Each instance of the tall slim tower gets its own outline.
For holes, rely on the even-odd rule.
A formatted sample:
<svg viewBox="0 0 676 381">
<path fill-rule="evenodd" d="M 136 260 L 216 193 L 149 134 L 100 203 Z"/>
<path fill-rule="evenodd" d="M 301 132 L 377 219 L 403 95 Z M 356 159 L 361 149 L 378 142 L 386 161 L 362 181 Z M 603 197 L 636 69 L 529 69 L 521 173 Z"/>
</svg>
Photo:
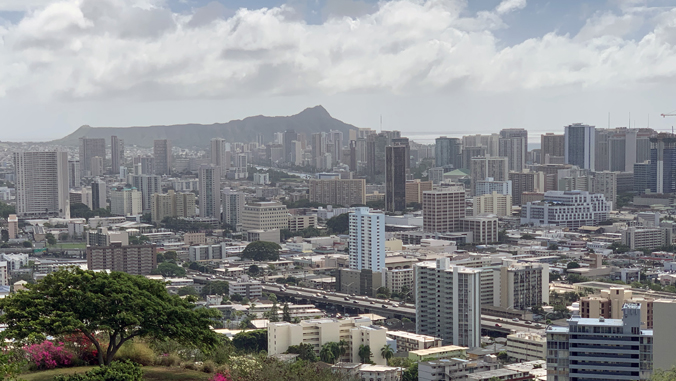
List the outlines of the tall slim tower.
<svg viewBox="0 0 676 381">
<path fill-rule="evenodd" d="M 525 169 L 527 153 L 528 151 L 527 144 L 528 146 L 527 131 L 524 129 L 504 129 L 500 131 L 499 148 L 499 156 L 507 157 L 510 170 L 519 172 Z"/>
<path fill-rule="evenodd" d="M 16 183 L 16 210 L 18 216 L 56 216 L 70 218 L 68 162 L 68 152 L 47 151 L 45 152 L 14 152 L 14 159 Z"/>
<path fill-rule="evenodd" d="M 407 159 L 406 154 L 406 146 L 400 145 L 386 146 L 386 189 L 385 202 L 386 210 L 390 212 L 404 211 L 406 207 L 406 163 Z"/>
<path fill-rule="evenodd" d="M 211 141 L 210 159 L 212 164 L 221 168 L 222 171 L 226 171 L 230 168 L 231 156 L 230 148 L 228 144 L 225 139 L 219 138 L 212 138 Z"/>
<path fill-rule="evenodd" d="M 220 168 L 213 165 L 204 165 L 199 168 L 198 176 L 199 180 L 199 211 L 200 217 L 212 217 L 220 219 L 221 215 L 220 206 L 221 208 L 221 175 Z"/>
<path fill-rule="evenodd" d="M 155 175 L 167 175 L 171 173 L 171 163 L 172 159 L 171 148 L 171 144 L 169 140 L 165 139 L 159 140 L 154 140 L 154 155 Z"/>
<path fill-rule="evenodd" d="M 383 213 L 371 212 L 368 207 L 359 207 L 352 209 L 349 215 L 350 226 L 349 263 L 350 268 L 358 270 L 367 269 L 377 272 L 381 271 L 385 266 L 385 216 Z"/>
<path fill-rule="evenodd" d="M 124 140 L 120 139 L 116 136 L 111 136 L 111 172 L 114 174 L 119 174 L 120 170 L 120 166 L 124 165 L 124 154 L 125 150 L 124 145 Z"/>
<path fill-rule="evenodd" d="M 565 158 L 565 163 L 575 165 L 583 169 L 595 170 L 595 127 L 576 123 L 565 127 L 565 146 L 564 150 Z"/>
<path fill-rule="evenodd" d="M 436 139 L 435 150 L 435 163 L 436 167 L 452 168 L 457 169 L 462 167 L 462 155 L 461 157 L 462 145 L 461 140 L 457 138 L 450 138 L 443 136 Z"/>
<path fill-rule="evenodd" d="M 241 230 L 242 226 L 242 214 L 245 203 L 245 197 L 244 193 L 234 191 L 230 188 L 225 188 L 222 192 L 222 222 L 230 225 L 237 231 Z"/>
<path fill-rule="evenodd" d="M 105 166 L 106 160 L 106 143 L 104 138 L 88 138 L 84 137 L 79 139 L 79 157 L 81 172 L 82 176 L 91 176 L 91 165 L 93 157 L 101 157 Z"/>
<path fill-rule="evenodd" d="M 80 188 L 81 175 L 80 162 L 77 160 L 72 160 L 68 162 L 68 166 L 69 186 L 71 188 Z"/>
<path fill-rule="evenodd" d="M 284 157 L 284 162 L 292 163 L 295 162 L 295 147 L 293 142 L 298 140 L 298 136 L 293 129 L 289 129 L 291 130 L 287 130 L 283 133 Z"/>
<path fill-rule="evenodd" d="M 551 133 L 541 135 L 541 164 L 556 164 L 563 163 L 563 159 L 565 155 L 565 135 L 559 135 Z"/>
</svg>

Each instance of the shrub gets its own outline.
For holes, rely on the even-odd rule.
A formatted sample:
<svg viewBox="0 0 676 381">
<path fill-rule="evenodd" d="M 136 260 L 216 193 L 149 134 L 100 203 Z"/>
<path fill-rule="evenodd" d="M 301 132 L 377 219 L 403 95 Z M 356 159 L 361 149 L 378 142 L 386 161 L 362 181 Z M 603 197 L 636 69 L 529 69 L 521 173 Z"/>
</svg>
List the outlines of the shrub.
<svg viewBox="0 0 676 381">
<path fill-rule="evenodd" d="M 182 367 L 185 369 L 190 370 L 198 370 L 198 366 L 193 362 L 184 362 L 186 363 L 182 363 L 181 366 Z"/>
<path fill-rule="evenodd" d="M 24 349 L 32 363 L 32 366 L 40 370 L 66 366 L 71 365 L 73 356 L 72 354 L 66 350 L 62 342 L 56 345 L 50 341 L 46 340 L 41 343 L 25 346 Z"/>
<path fill-rule="evenodd" d="M 146 343 L 139 341 L 128 341 L 122 345 L 116 354 L 115 359 L 122 360 L 128 360 L 144 366 L 153 365 L 155 362 L 155 354 Z"/>
<path fill-rule="evenodd" d="M 222 373 L 220 372 L 215 375 L 208 381 L 229 381 L 233 380 L 229 377 L 229 373 L 226 371 Z"/>
<path fill-rule="evenodd" d="M 206 373 L 212 373 L 215 371 L 216 365 L 213 361 L 209 360 L 210 361 L 206 361 L 202 364 L 202 368 L 201 370 Z"/>
<path fill-rule="evenodd" d="M 176 366 L 180 365 L 181 358 L 175 353 L 166 354 L 166 353 L 157 357 L 156 363 L 157 365 L 169 367 Z"/>
<path fill-rule="evenodd" d="M 83 374 L 76 374 L 68 376 L 56 376 L 54 380 L 57 381 L 143 381 L 143 372 L 140 365 L 127 360 L 124 361 L 114 361 L 108 366 L 95 368 Z"/>
</svg>

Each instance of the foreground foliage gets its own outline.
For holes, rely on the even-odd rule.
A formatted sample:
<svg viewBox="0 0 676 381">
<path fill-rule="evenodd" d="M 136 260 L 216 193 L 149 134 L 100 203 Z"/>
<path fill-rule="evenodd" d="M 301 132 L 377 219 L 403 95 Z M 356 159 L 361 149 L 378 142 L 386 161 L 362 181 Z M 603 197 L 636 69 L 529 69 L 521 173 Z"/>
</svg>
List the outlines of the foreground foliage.
<svg viewBox="0 0 676 381">
<path fill-rule="evenodd" d="M 55 377 L 55 381 L 143 381 L 143 371 L 139 365 L 130 361 L 115 361 L 109 365 L 95 368 L 83 374 L 76 374 L 68 376 L 59 376 Z"/>
</svg>

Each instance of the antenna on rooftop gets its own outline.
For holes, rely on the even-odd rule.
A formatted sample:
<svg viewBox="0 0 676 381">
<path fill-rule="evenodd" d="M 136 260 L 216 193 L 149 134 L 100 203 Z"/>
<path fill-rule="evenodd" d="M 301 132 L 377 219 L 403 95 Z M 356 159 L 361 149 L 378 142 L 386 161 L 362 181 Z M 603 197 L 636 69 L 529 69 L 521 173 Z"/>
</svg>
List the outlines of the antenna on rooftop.
<svg viewBox="0 0 676 381">
<path fill-rule="evenodd" d="M 380 116 L 380 132 L 382 132 L 382 113 Z"/>
</svg>

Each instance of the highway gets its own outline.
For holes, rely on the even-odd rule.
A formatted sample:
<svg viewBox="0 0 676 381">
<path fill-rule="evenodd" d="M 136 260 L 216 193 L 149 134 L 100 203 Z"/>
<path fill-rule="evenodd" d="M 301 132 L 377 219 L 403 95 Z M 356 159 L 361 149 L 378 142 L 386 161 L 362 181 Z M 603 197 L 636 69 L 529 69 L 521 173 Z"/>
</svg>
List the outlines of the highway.
<svg viewBox="0 0 676 381">
<path fill-rule="evenodd" d="M 400 319 L 405 317 L 415 321 L 415 306 L 411 304 L 401 305 L 397 302 L 363 296 L 351 296 L 347 294 L 337 293 L 314 289 L 291 286 L 286 286 L 275 284 L 263 284 L 263 292 L 272 293 L 276 295 L 308 301 L 320 304 L 322 303 L 340 306 L 347 308 L 357 309 L 362 313 L 372 313 L 387 317 L 394 317 Z M 537 328 L 535 323 L 529 324 L 522 321 L 516 322 L 510 319 L 502 318 L 481 314 L 482 329 L 508 334 L 514 331 L 525 331 L 544 335 L 545 327 Z"/>
</svg>

